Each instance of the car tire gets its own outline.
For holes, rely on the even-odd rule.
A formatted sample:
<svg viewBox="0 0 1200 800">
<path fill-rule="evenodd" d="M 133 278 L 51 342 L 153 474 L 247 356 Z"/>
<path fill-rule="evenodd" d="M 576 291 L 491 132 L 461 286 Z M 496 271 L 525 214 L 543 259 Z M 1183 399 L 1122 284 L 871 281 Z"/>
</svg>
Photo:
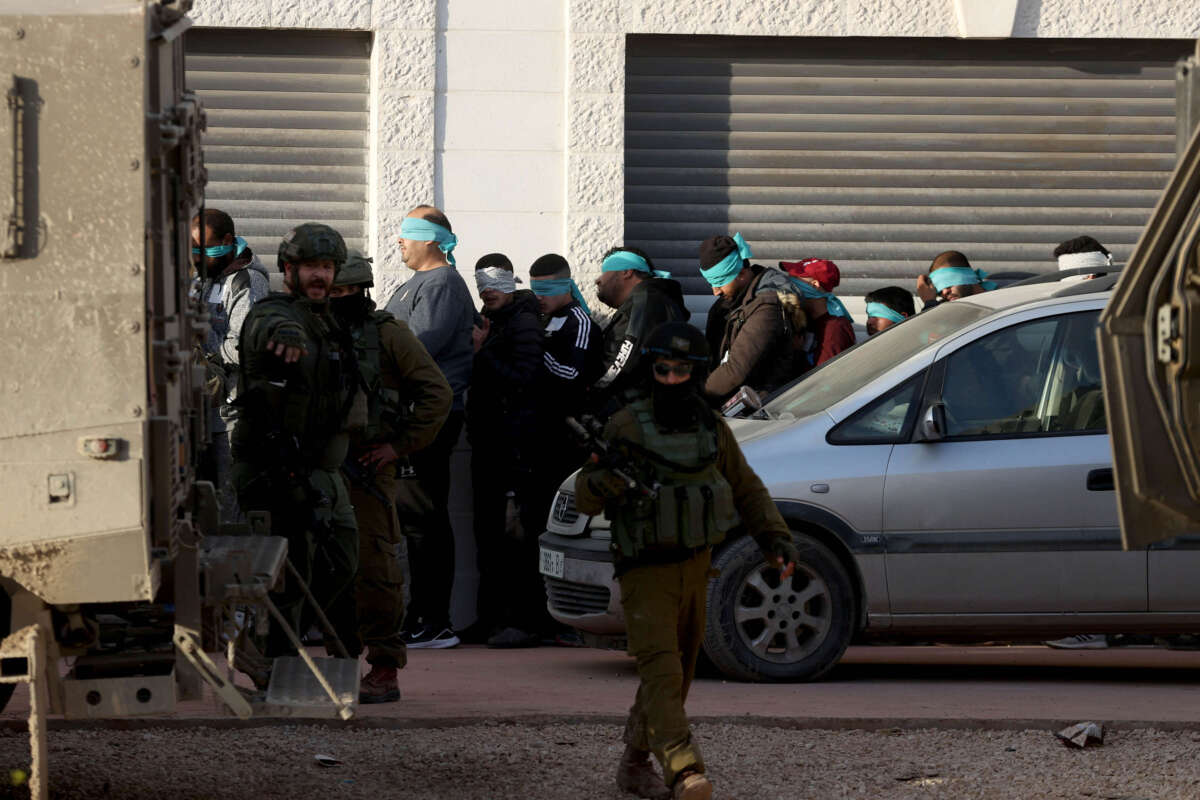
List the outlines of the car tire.
<svg viewBox="0 0 1200 800">
<path fill-rule="evenodd" d="M 792 578 L 781 584 L 778 570 L 768 567 L 756 542 L 748 536 L 739 537 L 714 555 L 713 567 L 719 574 L 709 585 L 707 597 L 707 621 L 703 650 L 722 673 L 735 679 L 751 681 L 813 681 L 825 675 L 840 659 L 855 632 L 855 594 L 850 576 L 840 560 L 824 545 L 807 534 L 793 533 L 793 540 L 801 555 Z"/>
</svg>

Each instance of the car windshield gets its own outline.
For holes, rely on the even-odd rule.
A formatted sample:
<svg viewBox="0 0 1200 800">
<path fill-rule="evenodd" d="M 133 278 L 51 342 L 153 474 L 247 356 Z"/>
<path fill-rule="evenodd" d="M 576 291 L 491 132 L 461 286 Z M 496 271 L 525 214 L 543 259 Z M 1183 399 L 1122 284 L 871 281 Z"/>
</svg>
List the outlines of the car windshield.
<svg viewBox="0 0 1200 800">
<path fill-rule="evenodd" d="M 770 418 L 801 418 L 829 408 L 892 368 L 925 348 L 930 344 L 967 325 L 994 313 L 993 309 L 960 300 L 943 304 L 932 310 L 919 314 L 872 337 L 804 376 L 783 390 L 765 405 L 763 411 Z"/>
</svg>

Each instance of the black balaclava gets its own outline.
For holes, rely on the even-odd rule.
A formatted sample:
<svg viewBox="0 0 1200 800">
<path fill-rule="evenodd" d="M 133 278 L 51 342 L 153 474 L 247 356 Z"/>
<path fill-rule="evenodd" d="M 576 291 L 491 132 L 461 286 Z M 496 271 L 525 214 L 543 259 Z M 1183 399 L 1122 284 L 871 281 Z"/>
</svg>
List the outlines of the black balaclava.
<svg viewBox="0 0 1200 800">
<path fill-rule="evenodd" d="M 668 322 L 658 326 L 649 333 L 642 351 L 641 367 L 644 371 L 642 378 L 643 387 L 650 394 L 655 422 L 665 430 L 692 430 L 700 423 L 711 421 L 711 415 L 702 394 L 708 370 L 709 348 L 703 335 L 698 329 L 684 322 Z M 689 380 L 676 384 L 664 384 L 655 379 L 652 366 L 660 357 L 686 361 L 694 364 Z"/>
<path fill-rule="evenodd" d="M 364 323 L 375 308 L 375 304 L 367 295 L 365 291 L 361 291 L 354 294 L 329 299 L 330 308 L 338 321 L 351 326 L 355 326 Z"/>
</svg>

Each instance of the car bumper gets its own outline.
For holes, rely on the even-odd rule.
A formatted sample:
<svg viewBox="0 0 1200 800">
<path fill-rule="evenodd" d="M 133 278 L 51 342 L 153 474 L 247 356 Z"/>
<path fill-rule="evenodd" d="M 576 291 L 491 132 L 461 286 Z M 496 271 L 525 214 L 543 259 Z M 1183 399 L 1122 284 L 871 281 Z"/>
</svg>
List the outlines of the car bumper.
<svg viewBox="0 0 1200 800">
<path fill-rule="evenodd" d="M 563 553 L 563 574 L 561 578 L 543 574 L 550 614 L 557 621 L 588 633 L 610 636 L 625 634 L 625 623 L 620 601 L 619 585 L 615 579 L 612 555 L 609 549 L 610 541 L 585 537 L 568 537 L 546 532 L 539 537 L 540 548 Z"/>
</svg>

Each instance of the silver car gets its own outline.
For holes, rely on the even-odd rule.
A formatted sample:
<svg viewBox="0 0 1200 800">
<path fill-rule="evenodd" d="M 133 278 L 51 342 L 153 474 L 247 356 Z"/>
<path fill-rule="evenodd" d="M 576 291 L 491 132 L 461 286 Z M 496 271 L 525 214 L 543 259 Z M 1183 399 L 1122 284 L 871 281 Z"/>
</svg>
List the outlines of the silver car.
<svg viewBox="0 0 1200 800">
<path fill-rule="evenodd" d="M 730 421 L 751 466 L 759 473 L 793 532 L 803 557 L 792 580 L 782 584 L 749 536 L 735 537 L 715 550 L 704 652 L 728 676 L 749 680 L 808 680 L 819 678 L 835 664 L 853 638 L 1038 638 L 1078 632 L 1178 632 L 1200 630 L 1200 540 L 1173 540 L 1145 551 L 1121 550 L 1095 329 L 1115 275 L 1093 281 L 1015 286 L 948 303 L 895 326 L 839 356 L 771 399 L 755 419 Z M 586 632 L 620 635 L 625 627 L 612 568 L 608 522 L 575 512 L 570 479 L 561 487 L 541 541 L 541 566 L 553 616 Z"/>
</svg>

